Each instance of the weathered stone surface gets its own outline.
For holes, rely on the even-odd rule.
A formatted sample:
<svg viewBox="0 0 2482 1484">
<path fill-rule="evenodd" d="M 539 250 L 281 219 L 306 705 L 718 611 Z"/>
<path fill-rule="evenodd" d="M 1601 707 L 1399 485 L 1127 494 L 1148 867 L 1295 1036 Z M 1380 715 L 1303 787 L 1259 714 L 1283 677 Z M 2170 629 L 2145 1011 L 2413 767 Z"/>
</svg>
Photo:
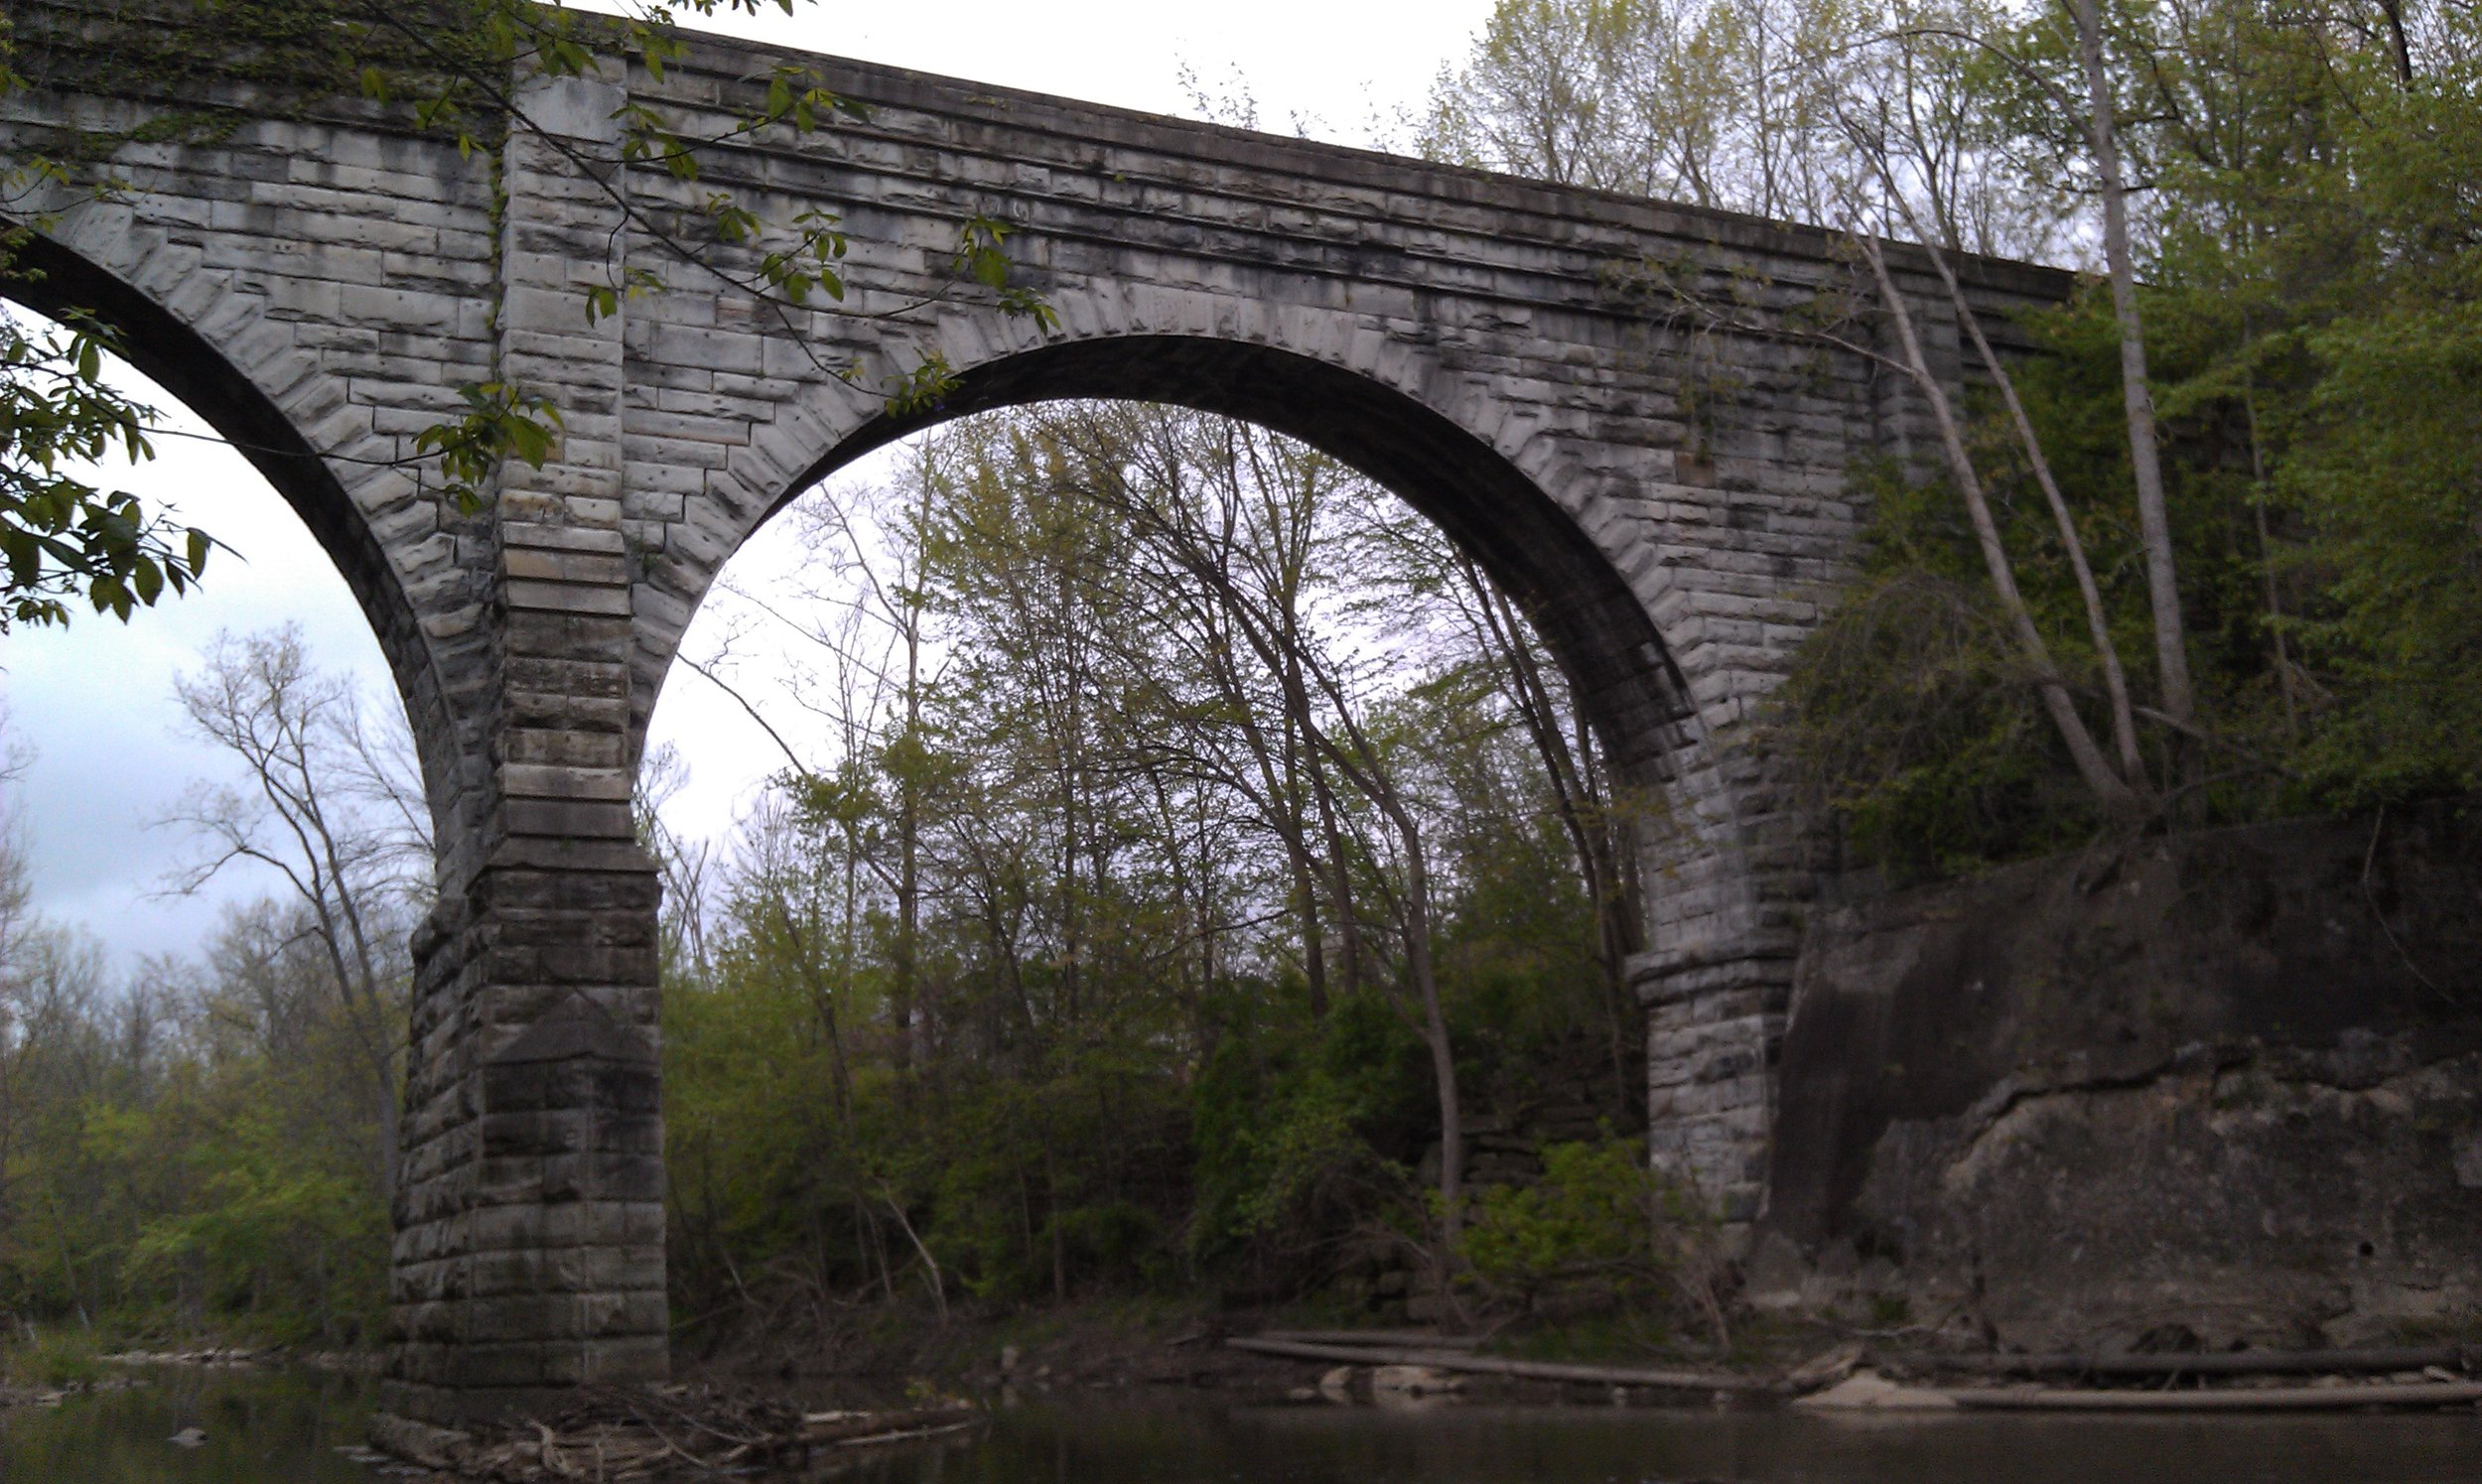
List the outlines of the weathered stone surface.
<svg viewBox="0 0 2482 1484">
<path fill-rule="evenodd" d="M 1757 711 L 1848 567 L 1864 512 L 1845 473 L 1863 455 L 1909 455 L 1924 424 L 1913 394 L 1860 358 L 1818 355 L 1771 332 L 1687 334 L 1614 285 L 1638 264 L 1678 265 L 1775 315 L 1846 287 L 1851 268 L 1824 233 L 712 39 L 664 72 L 514 83 L 522 126 L 487 160 L 359 103 L 281 109 L 244 87 L 150 98 L 145 78 L 46 48 L 45 36 L 142 19 L 137 5 L 22 0 L 13 61 L 31 83 L 0 98 L 0 149 L 37 147 L 67 121 L 106 138 L 178 108 L 229 107 L 230 127 L 122 147 L 111 200 L 75 202 L 25 255 L 45 276 L 9 284 L 39 309 L 88 308 L 121 326 L 137 364 L 244 449 L 332 554 L 372 622 L 413 721 L 440 845 L 440 909 L 420 936 L 395 1251 L 401 1404 L 451 1415 L 582 1380 L 663 1370 L 652 868 L 631 840 L 625 801 L 646 724 L 684 628 L 725 562 L 806 484 L 924 422 L 893 416 L 875 387 L 937 354 L 959 375 L 937 418 L 1059 396 L 1152 398 L 1257 420 L 1364 469 L 1434 518 L 1530 608 L 1631 782 L 1669 801 L 1667 826 L 1644 845 L 1653 918 L 1634 979 L 1653 1006 L 1655 1145 L 1735 1217 L 1756 1210 L 1811 833 L 1750 742 Z M 721 275 L 687 267 L 650 237 L 722 182 L 775 220 L 815 207 L 840 212 L 852 242 L 842 304 L 801 309 L 749 296 L 756 246 L 710 248 Z M 556 402 L 563 435 L 544 467 L 505 466 L 479 513 L 447 500 L 414 440 L 461 407 L 460 386 L 494 378 Z M 871 112 L 804 139 L 740 133 L 766 77 L 796 60 Z M 1057 313 L 1057 329 L 1008 315 L 953 267 L 960 221 L 976 211 L 1006 219 L 1021 275 Z M 688 135 L 728 138 L 697 184 L 620 156 L 614 110 L 635 102 L 667 111 Z M 2012 264 L 1970 263 L 1971 290 L 1988 309 L 2062 295 L 2062 277 Z M 640 268 L 669 284 L 590 319 L 583 294 Z M 514 1274 L 558 1272 L 547 1307 L 509 1308 Z M 1916 315 L 1951 358 L 1956 331 L 1944 296 L 1926 295 Z M 556 1021 L 576 1055 L 536 1055 Z"/>
<path fill-rule="evenodd" d="M 2127 1342 L 2157 1326 L 2180 1323 L 2212 1343 L 2364 1343 L 2405 1324 L 2450 1322 L 2482 1301 L 2482 1012 L 2481 813 L 2442 805 L 2418 813 L 2260 825 L 2027 864 L 1969 884 L 1868 897 L 1817 914 L 1806 940 L 1784 1049 L 1769 1193 L 1760 1269 L 1779 1296 L 1858 1305 L 1902 1296 L 1925 1322 L 1949 1315 L 2034 1349 Z"/>
<path fill-rule="evenodd" d="M 1950 1395 L 1936 1390 L 1891 1382 L 1873 1372 L 1861 1371 L 1827 1389 L 1798 1398 L 1790 1405 L 1805 1410 L 1839 1412 L 1954 1412 L 1958 1405 Z"/>
</svg>

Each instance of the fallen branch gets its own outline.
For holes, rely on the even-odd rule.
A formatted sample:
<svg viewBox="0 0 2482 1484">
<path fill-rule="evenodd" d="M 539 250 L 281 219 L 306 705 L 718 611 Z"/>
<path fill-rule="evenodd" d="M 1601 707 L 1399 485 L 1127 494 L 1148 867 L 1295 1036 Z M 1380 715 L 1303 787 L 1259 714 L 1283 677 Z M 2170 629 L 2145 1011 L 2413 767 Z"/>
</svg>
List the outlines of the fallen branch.
<svg viewBox="0 0 2482 1484">
<path fill-rule="evenodd" d="M 978 1425 L 981 1419 L 976 1417 L 941 1424 L 916 1427 L 900 1430 L 846 1437 L 837 1440 L 836 1447 L 855 1447 L 907 1441 L 959 1432 Z"/>
<path fill-rule="evenodd" d="M 1520 1378 L 1711 1392 L 1764 1392 L 1774 1390 L 1770 1383 L 1729 1373 L 1584 1365 L 1504 1359 L 1442 1349 L 1346 1346 L 1271 1339 L 1234 1337 L 1226 1340 L 1228 1347 L 1273 1356 L 1363 1365 L 1413 1365 L 1452 1372 L 1502 1375 Z"/>
<path fill-rule="evenodd" d="M 592 1477 L 601 1484 L 653 1484 L 660 1480 L 748 1475 L 753 1469 L 803 1464 L 816 1448 L 842 1448 L 941 1435 L 978 1424 L 983 1417 L 962 1402 L 886 1412 L 803 1413 L 781 1400 L 712 1388 L 661 1386 L 587 1388 L 553 1417 L 469 1432 L 447 1431 L 384 1417 L 374 1423 L 374 1440 L 383 1452 L 472 1480 L 503 1484 L 553 1484 Z"/>
<path fill-rule="evenodd" d="M 805 1415 L 801 1430 L 801 1440 L 812 1444 L 873 1442 L 973 1424 L 981 1419 L 958 1405 L 943 1405 L 897 1412 L 868 1413 L 825 1413 Z"/>
<path fill-rule="evenodd" d="M 2098 1391 L 2045 1388 L 1963 1390 L 1946 1393 L 1962 1410 L 2129 1412 L 2344 1411 L 2371 1408 L 2433 1408 L 2482 1402 L 2482 1381 L 2185 1391 Z"/>
<path fill-rule="evenodd" d="M 1427 1348 L 1450 1350 L 1473 1350 L 1482 1342 L 1480 1336 L 1448 1336 L 1418 1330 L 1371 1329 L 1367 1330 L 1266 1330 L 1251 1338 L 1289 1343 L 1359 1347 L 1380 1346 L 1403 1348 Z"/>
<path fill-rule="evenodd" d="M 2106 1356 L 2072 1353 L 1951 1356 L 1883 1354 L 1878 1363 L 1914 1371 L 2008 1375 L 2076 1375 L 2106 1377 L 2311 1374 L 2416 1371 L 2429 1367 L 2482 1371 L 2482 1346 L 2451 1345 L 2341 1350 L 2253 1350 L 2171 1354 L 2126 1354 Z"/>
</svg>

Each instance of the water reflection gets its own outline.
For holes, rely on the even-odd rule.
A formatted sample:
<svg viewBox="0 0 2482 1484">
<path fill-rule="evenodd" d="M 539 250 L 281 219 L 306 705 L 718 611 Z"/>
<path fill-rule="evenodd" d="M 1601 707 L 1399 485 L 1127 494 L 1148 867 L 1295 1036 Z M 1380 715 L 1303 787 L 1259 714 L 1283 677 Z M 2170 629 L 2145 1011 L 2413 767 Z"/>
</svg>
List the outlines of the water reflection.
<svg viewBox="0 0 2482 1484">
<path fill-rule="evenodd" d="M 880 1456 L 851 1455 L 823 1474 L 873 1484 L 2482 1484 L 2482 1414 L 2212 1418 L 1985 1417 L 1824 1418 L 1777 1413 L 1676 1413 L 1451 1407 L 1405 1415 L 1360 1408 L 1239 1406 L 1211 1399 L 1061 1393 L 1003 1411 L 981 1432 Z M 75 1399 L 56 1410 L 27 1410 L 0 1417 L 0 1482 L 20 1484 L 375 1484 L 381 1477 L 345 1454 L 364 1439 L 368 1386 L 346 1378 L 286 1374 L 164 1372 L 145 1390 Z M 191 1425 L 207 1434 L 196 1450 L 166 1440 Z"/>
<path fill-rule="evenodd" d="M 139 1389 L 72 1398 L 54 1409 L 23 1408 L 0 1417 L 0 1479 L 12 1484 L 371 1484 L 379 1477 L 340 1452 L 366 1440 L 368 1384 L 360 1379 L 303 1373 L 265 1373 L 167 1369 Z M 191 1426 L 206 1434 L 200 1446 L 186 1449 L 167 1440 Z"/>
<path fill-rule="evenodd" d="M 1776 1413 L 1714 1414 L 1454 1408 L 1404 1416 L 1363 1409 L 1243 1409 L 1133 1405 L 1097 1400 L 1057 1400 L 1005 1413 L 984 1436 L 874 1462 L 860 1475 L 875 1484 L 1647 1484 L 1710 1480 L 1745 1484 L 2482 1484 L 2482 1415 L 2229 1418 L 1957 1417 L 1823 1418 Z"/>
</svg>

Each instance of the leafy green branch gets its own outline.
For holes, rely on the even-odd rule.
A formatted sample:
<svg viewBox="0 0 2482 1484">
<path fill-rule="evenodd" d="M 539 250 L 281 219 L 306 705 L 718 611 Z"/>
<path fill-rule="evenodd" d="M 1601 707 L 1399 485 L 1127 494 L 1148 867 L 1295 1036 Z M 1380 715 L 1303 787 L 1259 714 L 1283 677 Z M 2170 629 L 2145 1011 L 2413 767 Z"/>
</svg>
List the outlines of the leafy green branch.
<svg viewBox="0 0 2482 1484">
<path fill-rule="evenodd" d="M 139 606 L 153 606 L 167 590 L 179 596 L 199 580 L 214 542 L 201 530 L 181 528 L 146 511 L 135 495 L 93 487 L 69 471 L 119 452 L 133 465 L 154 457 L 144 428 L 152 412 L 103 382 L 104 355 L 114 347 L 106 330 L 87 316 L 73 316 L 66 325 L 36 331 L 16 321 L 0 321 L 0 561 L 5 561 L 0 632 L 17 623 L 62 624 L 69 621 L 69 600 L 82 597 L 95 610 L 126 619 Z"/>
<path fill-rule="evenodd" d="M 417 455 L 438 457 L 446 493 L 464 513 L 472 514 L 483 507 L 486 483 L 508 459 L 516 459 L 539 471 L 554 452 L 563 422 L 559 409 L 548 399 L 504 382 L 470 383 L 459 389 L 467 409 L 459 418 L 432 425 L 416 436 Z"/>
</svg>

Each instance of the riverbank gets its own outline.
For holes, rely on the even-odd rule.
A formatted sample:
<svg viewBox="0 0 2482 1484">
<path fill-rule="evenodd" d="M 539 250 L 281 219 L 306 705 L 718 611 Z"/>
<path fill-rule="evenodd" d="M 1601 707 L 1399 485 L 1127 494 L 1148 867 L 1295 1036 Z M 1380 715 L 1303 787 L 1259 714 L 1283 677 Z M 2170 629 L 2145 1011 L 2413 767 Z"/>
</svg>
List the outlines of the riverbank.
<svg viewBox="0 0 2482 1484">
<path fill-rule="evenodd" d="M 35 1339 L 14 1338 L 0 1347 L 0 1413 L 28 1407 L 56 1407 L 69 1399 L 92 1392 L 122 1389 L 132 1383 L 129 1377 L 116 1373 L 104 1363 L 102 1347 L 89 1335 L 65 1331 L 38 1335 Z"/>
<path fill-rule="evenodd" d="M 682 1358 L 676 1372 L 700 1380 L 773 1387 L 815 1405 L 880 1406 L 899 1388 L 977 1396 L 1087 1392 L 1206 1392 L 1249 1402 L 1381 1402 L 1454 1393 L 1475 1404 L 1768 1409 L 1830 1394 L 1860 1376 L 1918 1398 L 1934 1393 L 1964 1406 L 2169 1407 L 2108 1400 L 2141 1392 L 2215 1407 L 2468 1406 L 2482 1397 L 2482 1343 L 2430 1341 L 2380 1348 L 2205 1351 L 2171 1344 L 2151 1350 L 2030 1353 L 1997 1350 L 1961 1333 L 1927 1329 L 1875 1331 L 1813 1317 L 1750 1315 L 1725 1347 L 1671 1338 L 1610 1318 L 1565 1324 L 1508 1325 L 1469 1334 L 1308 1324 L 1299 1310 L 1234 1312 L 1132 1302 L 975 1315 L 882 1314 L 842 1345 L 819 1348 L 757 1342 Z M 1877 1406 L 1867 1385 L 1824 1406 Z M 2345 1402 L 2342 1390 L 2395 1387 Z"/>
<path fill-rule="evenodd" d="M 0 1413 L 24 1407 L 57 1407 L 77 1397 L 132 1389 L 146 1384 L 146 1372 L 168 1370 L 205 1373 L 286 1370 L 299 1372 L 368 1377 L 378 1375 L 385 1357 L 373 1351 L 297 1350 L 284 1347 L 213 1341 L 153 1348 L 135 1343 L 112 1346 L 81 1332 L 62 1331 L 0 1347 Z"/>
<path fill-rule="evenodd" d="M 2185 1451 L 2226 1452 L 2235 1471 L 2186 1475 L 2367 1484 L 2412 1477 L 2482 1484 L 2482 1473 L 2441 1469 L 2440 1460 L 2470 1458 L 2476 1412 L 2404 1411 L 2404 1387 L 2482 1389 L 2482 1356 L 2457 1351 L 2448 1379 L 2383 1370 L 2343 1379 L 2296 1369 L 2314 1360 L 2376 1367 L 2443 1357 L 2437 1345 L 2411 1352 L 2032 1356 L 1905 1352 L 1883 1337 L 1852 1337 L 1796 1366 L 1749 1363 L 1620 1390 L 1542 1374 L 1455 1375 L 1399 1356 L 1610 1372 L 1665 1370 L 1571 1331 L 1568 1361 L 1512 1359 L 1500 1351 L 1548 1352 L 1554 1334 L 1461 1337 L 1403 1330 L 1279 1328 L 1264 1314 L 1222 1316 L 1251 1330 L 1208 1339 L 1193 1312 L 1079 1309 L 992 1316 L 888 1339 L 882 1354 L 915 1361 L 944 1352 L 998 1377 L 988 1390 L 946 1392 L 919 1374 L 843 1367 L 582 1393 L 558 1416 L 485 1434 L 463 1459 L 433 1454 L 434 1479 L 528 1484 L 578 1477 L 583 1459 L 631 1459 L 644 1479 L 713 1477 L 716 1466 L 794 1478 L 855 1464 L 879 1484 L 929 1484 L 963 1475 L 1008 1484 L 1058 1477 L 1146 1477 L 1154 1484 L 1220 1484 L 1240 1470 L 1380 1484 L 1589 1484 L 1612 1473 L 1584 1468 L 1586 1456 L 1636 1460 L 1634 1477 L 1760 1484 L 1812 1479 L 1832 1457 L 1845 1484 L 1965 1484 L 1999 1476 L 2017 1484 L 2112 1476 L 2159 1456 L 2171 1426 Z M 304 1372 L 258 1352 L 247 1364 L 154 1365 L 142 1385 L 11 1413 L 0 1448 L 0 1484 L 173 1484 L 204 1477 L 368 1484 L 371 1385 L 359 1376 Z M 2173 1417 L 2005 1413 L 1952 1403 L 1967 1390 L 1997 1407 L 2067 1383 L 2081 1396 L 2178 1406 L 2255 1389 L 2260 1409 L 2314 1391 L 2320 1410 Z M 1868 1426 L 1875 1464 L 1848 1469 L 1855 1426 Z M 1793 1354 L 1816 1337 L 1809 1331 L 1763 1338 L 1773 1353 Z M 1319 1356 L 1260 1354 L 1234 1344 L 1318 1347 Z M 1830 1410 L 1792 1402 L 1802 1389 L 1848 1405 Z M 1935 1426 L 1901 1425 L 1898 1414 L 1936 1416 Z M 2245 1364 L 2278 1374 L 2230 1375 Z"/>
<path fill-rule="evenodd" d="M 2340 1415 L 2460 1413 L 2451 1425 L 2470 1428 L 2482 1379 L 2372 1375 L 2330 1376 L 2309 1387 L 2252 1378 L 2203 1390 L 2049 1386 L 1987 1373 L 1960 1387 L 1891 1380 L 1845 1357 L 1833 1368 L 1771 1379 L 1498 1360 L 1463 1350 L 1415 1350 L 1396 1344 L 1402 1332 L 1386 1344 L 1330 1343 L 1350 1338 L 1227 1340 L 1227 1348 L 1305 1344 L 1357 1357 L 1275 1399 L 1211 1390 L 1157 1390 L 1013 1383 L 979 1399 L 943 1398 L 876 1411 L 809 1411 L 777 1394 L 686 1383 L 586 1389 L 552 1417 L 451 1433 L 379 1419 L 373 1434 L 392 1455 L 462 1484 L 548 1484 L 585 1477 L 655 1481 L 733 1473 L 805 1478 L 870 1459 L 874 1477 L 945 1478 L 938 1460 L 960 1449 L 981 1456 L 984 1436 L 1022 1430 L 1011 1420 L 1046 1413 L 1073 1420 L 1078 1440 L 1099 1417 L 1213 1417 L 1226 1443 L 1240 1419 L 1301 1439 L 1379 1423 L 1451 1433 L 1477 1419 L 1561 1419 L 1629 1414 L 1633 1399 L 1670 1403 L 1633 1410 L 1648 1420 L 1745 1417 L 1757 1435 L 1809 1436 L 1814 1453 L 1842 1417 L 1940 1414 L 2087 1442 L 2136 1414 L 2205 1413 L 2185 1425 L 2219 1427 Z M 1587 1379 L 1564 1371 L 1644 1381 L 1581 1398 L 1572 1388 Z M 1046 1456 L 1026 1477 L 1060 1477 L 1060 1459 Z M 1248 1453 L 1241 1448 L 1220 1459 L 1219 1480 Z M 1385 1361 L 1397 1353 L 1427 1356 L 1431 1364 Z M 1483 1367 L 1479 1374 L 1460 1373 L 1438 1362 Z M 1790 1389 L 1819 1388 L 1785 1405 Z"/>
<path fill-rule="evenodd" d="M 718 1332 L 675 1343 L 675 1375 L 694 1379 L 792 1386 L 821 1399 L 915 1383 L 961 1393 L 1062 1389 L 1190 1389 L 1282 1398 L 1324 1369 L 1313 1361 L 1238 1348 L 1227 1342 L 1269 1333 L 1337 1329 L 1336 1317 L 1313 1306 L 1238 1310 L 1169 1299 L 1127 1299 L 978 1310 L 892 1306 L 842 1316 L 817 1329 Z M 1766 1316 L 1735 1333 L 1729 1349 L 1668 1334 L 1652 1319 L 1604 1315 L 1568 1323 L 1492 1324 L 1456 1341 L 1496 1355 L 1528 1361 L 1647 1366 L 1762 1378 L 1779 1376 L 1854 1337 L 1837 1326 Z"/>
<path fill-rule="evenodd" d="M 130 1389 L 142 1383 L 130 1377 L 105 1377 L 57 1385 L 19 1384 L 0 1379 L 0 1414 L 21 1408 L 54 1408 L 77 1397 Z"/>
<path fill-rule="evenodd" d="M 1201 1405 L 1299 1412 L 1419 1408 L 1614 1409 L 1678 1413 L 1874 1412 L 1978 1409 L 2262 1411 L 2454 1407 L 2469 1416 L 2482 1394 L 2482 1346 L 2433 1343 L 2391 1350 L 2015 1354 L 1972 1346 L 1962 1335 L 1874 1334 L 1820 1320 L 1757 1315 L 1735 1329 L 1731 1348 L 1673 1339 L 1613 1318 L 1449 1335 L 1431 1330 L 1320 1326 L 1302 1308 L 1234 1312 L 1163 1299 L 977 1310 L 889 1309 L 852 1313 L 834 1333 L 677 1346 L 675 1387 L 637 1396 L 582 1396 L 574 1417 L 551 1418 L 550 1454 L 541 1429 L 482 1436 L 468 1475 L 510 1479 L 551 1478 L 573 1444 L 612 1453 L 633 1436 L 651 1453 L 673 1413 L 710 1418 L 700 1435 L 751 1450 L 843 1451 L 851 1438 L 969 1424 L 1013 1406 Z M 379 1356 L 162 1344 L 107 1353 L 63 1343 L 40 1352 L 48 1379 L 14 1375 L 0 1390 L 0 1408 L 59 1408 L 87 1392 L 136 1386 L 132 1371 L 207 1376 L 300 1370 L 369 1376 Z M 399 1441 L 389 1451 L 439 1467 L 448 1457 Z M 914 1417 L 930 1407 L 959 1409 L 952 1417 Z M 633 1408 L 656 1418 L 632 1431 Z"/>
</svg>

